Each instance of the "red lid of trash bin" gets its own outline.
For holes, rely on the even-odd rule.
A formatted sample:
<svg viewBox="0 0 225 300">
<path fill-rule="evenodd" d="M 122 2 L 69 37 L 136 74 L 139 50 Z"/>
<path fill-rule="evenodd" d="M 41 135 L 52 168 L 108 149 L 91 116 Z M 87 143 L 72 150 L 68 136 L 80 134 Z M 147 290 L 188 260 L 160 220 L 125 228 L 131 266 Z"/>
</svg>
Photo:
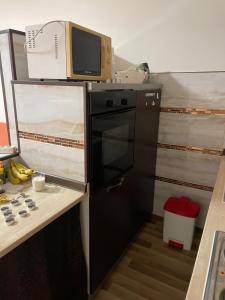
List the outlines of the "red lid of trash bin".
<svg viewBox="0 0 225 300">
<path fill-rule="evenodd" d="M 176 197 L 170 197 L 166 202 L 164 205 L 164 210 L 183 216 L 192 218 L 196 218 L 198 215 L 200 211 L 200 207 L 198 203 L 193 202 L 190 198 L 183 196 L 178 198 Z"/>
</svg>

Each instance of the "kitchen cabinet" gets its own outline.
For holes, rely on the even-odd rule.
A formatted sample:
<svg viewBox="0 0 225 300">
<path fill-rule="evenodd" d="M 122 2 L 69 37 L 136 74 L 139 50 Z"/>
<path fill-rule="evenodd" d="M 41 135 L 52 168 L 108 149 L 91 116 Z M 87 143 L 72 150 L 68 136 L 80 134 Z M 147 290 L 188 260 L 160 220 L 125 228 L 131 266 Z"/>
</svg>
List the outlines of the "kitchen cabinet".
<svg viewBox="0 0 225 300">
<path fill-rule="evenodd" d="M 130 175 L 129 173 L 124 176 L 122 185 L 109 190 L 106 188 L 98 192 L 99 193 L 91 198 L 90 209 L 92 213 L 90 225 L 91 231 L 90 239 L 91 251 L 90 261 L 91 279 L 91 293 L 95 290 L 111 268 L 121 255 L 126 248 L 133 235 L 135 227 L 134 225 L 135 213 L 135 209 L 131 200 L 132 196 L 132 192 L 130 184 Z"/>
<path fill-rule="evenodd" d="M 140 227 L 151 214 L 153 208 L 154 190 L 155 170 L 158 132 L 160 105 L 160 89 L 149 90 L 123 90 L 98 92 L 90 96 L 90 112 L 89 125 L 90 147 L 89 159 L 90 175 L 90 288 L 91 295 L 100 284 L 136 234 Z M 93 109 L 98 109 L 98 115 Z"/>
<path fill-rule="evenodd" d="M 90 155 L 89 155 L 90 201 L 90 285 L 91 293 L 93 293 L 125 249 L 132 237 L 133 229 L 133 213 L 129 182 L 130 175 L 133 165 L 135 131 L 136 91 L 117 91 L 102 91 L 90 93 L 88 105 L 90 114 L 89 115 Z"/>
<path fill-rule="evenodd" d="M 0 300 L 7 300 L 11 299 L 22 300 L 55 300 L 70 299 L 83 300 L 87 299 L 87 283 L 86 268 L 82 248 L 80 227 L 79 214 L 79 204 L 74 207 L 39 232 L 35 235 L 0 259 Z"/>
<path fill-rule="evenodd" d="M 134 174 L 133 172 L 135 190 L 134 194 L 138 202 L 138 212 L 140 221 L 142 221 L 151 214 L 153 209 L 154 189 L 155 173 L 156 163 L 157 147 L 158 135 L 159 119 L 161 95 L 161 89 L 156 90 L 149 90 L 137 91 L 136 123 L 135 126 L 135 141 L 134 164 Z"/>
</svg>

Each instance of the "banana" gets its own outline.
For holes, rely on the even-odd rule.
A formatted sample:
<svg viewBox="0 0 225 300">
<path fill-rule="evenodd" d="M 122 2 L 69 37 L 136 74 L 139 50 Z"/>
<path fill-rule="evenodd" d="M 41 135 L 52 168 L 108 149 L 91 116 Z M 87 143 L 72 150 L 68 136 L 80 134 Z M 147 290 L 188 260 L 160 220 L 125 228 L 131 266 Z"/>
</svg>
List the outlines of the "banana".
<svg viewBox="0 0 225 300">
<path fill-rule="evenodd" d="M 27 174 L 25 175 L 31 176 L 33 174 L 33 170 L 26 167 L 22 164 L 18 162 L 15 162 L 15 166 L 18 171 L 22 174 Z"/>
<path fill-rule="evenodd" d="M 0 194 L 0 204 L 3 204 L 9 202 L 8 198 L 6 198 L 8 197 L 3 195 L 1 196 Z"/>
<path fill-rule="evenodd" d="M 13 184 L 17 184 L 21 181 L 26 181 L 30 178 L 33 173 L 33 170 L 26 167 L 22 164 L 14 161 L 12 160 L 10 160 L 9 163 L 9 179 Z"/>
<path fill-rule="evenodd" d="M 20 179 L 13 176 L 15 175 L 12 174 L 11 165 L 9 161 L 8 176 L 8 178 L 11 183 L 15 185 L 20 183 Z"/>
<path fill-rule="evenodd" d="M 26 175 L 31 176 L 33 175 L 33 170 L 31 169 L 27 169 L 24 171 Z"/>
<path fill-rule="evenodd" d="M 14 165 L 18 171 L 22 174 L 25 174 L 25 167 L 16 162 L 14 162 Z"/>
<path fill-rule="evenodd" d="M 27 181 L 29 178 L 29 176 L 25 174 L 21 174 L 17 169 L 15 165 L 15 162 L 14 161 L 10 161 L 10 165 L 12 173 L 13 176 L 21 180 L 22 181 Z"/>
</svg>

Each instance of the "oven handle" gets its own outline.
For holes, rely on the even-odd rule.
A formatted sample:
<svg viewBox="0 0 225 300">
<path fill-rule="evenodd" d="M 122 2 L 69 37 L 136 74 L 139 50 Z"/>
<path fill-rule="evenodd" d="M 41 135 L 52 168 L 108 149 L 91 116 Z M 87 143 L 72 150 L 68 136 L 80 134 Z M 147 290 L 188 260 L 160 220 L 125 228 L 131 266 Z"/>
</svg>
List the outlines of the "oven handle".
<svg viewBox="0 0 225 300">
<path fill-rule="evenodd" d="M 122 186 L 124 182 L 124 177 L 122 177 L 118 183 L 114 185 L 108 186 L 106 190 L 108 194 L 112 189 L 118 188 Z"/>
</svg>

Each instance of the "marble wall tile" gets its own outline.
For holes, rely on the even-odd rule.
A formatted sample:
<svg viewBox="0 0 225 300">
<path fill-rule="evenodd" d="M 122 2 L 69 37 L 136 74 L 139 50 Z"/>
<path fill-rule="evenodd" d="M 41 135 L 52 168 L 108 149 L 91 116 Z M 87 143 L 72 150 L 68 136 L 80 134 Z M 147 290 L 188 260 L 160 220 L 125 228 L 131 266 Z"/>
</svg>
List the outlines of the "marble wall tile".
<svg viewBox="0 0 225 300">
<path fill-rule="evenodd" d="M 29 132 L 70 139 L 84 141 L 84 87 L 76 86 L 39 85 L 19 84 L 14 84 L 18 123 L 18 127 L 19 131 Z"/>
<path fill-rule="evenodd" d="M 164 73 L 154 74 L 152 81 L 158 82 L 163 84 L 162 96 L 161 107 L 187 107 L 217 109 L 225 109 L 225 72 L 206 72 L 200 73 L 194 72 L 196 73 Z"/>
<path fill-rule="evenodd" d="M 156 175 L 159 176 L 189 182 L 191 183 L 213 187 L 215 183 L 216 177 L 218 171 L 220 160 L 219 156 L 210 155 L 198 153 L 186 152 L 177 150 L 163 149 L 158 148 L 157 154 Z"/>
<path fill-rule="evenodd" d="M 214 149 L 224 149 L 225 122 L 225 116 L 204 115 L 200 115 L 178 114 L 162 112 L 160 115 L 160 120 L 158 142 L 167 144 L 200 147 Z"/>
<path fill-rule="evenodd" d="M 189 197 L 194 201 L 200 204 L 201 208 L 201 211 L 199 216 L 197 220 L 197 226 L 198 226 L 203 229 L 205 221 L 210 201 L 212 196 L 212 192 L 204 191 L 187 187 L 181 186 L 174 184 L 163 182 L 156 180 L 155 185 L 155 198 L 153 212 L 154 214 L 162 216 L 164 215 L 163 206 L 166 200 L 171 196 L 185 196 Z"/>
<path fill-rule="evenodd" d="M 70 148 L 52 144 L 48 144 L 40 142 L 29 140 L 20 139 L 21 154 L 20 155 L 26 164 L 32 168 L 38 171 L 55 176 L 62 177 L 66 179 L 79 181 L 80 182 L 85 183 L 85 176 L 84 149 L 78 149 Z"/>
<path fill-rule="evenodd" d="M 163 83 L 161 108 L 194 108 L 204 110 L 225 110 L 225 72 L 208 72 L 200 73 L 168 73 L 154 74 L 153 81 Z M 225 143 L 225 115 L 201 114 L 192 114 L 161 112 L 160 117 L 159 135 L 158 142 L 162 144 L 166 144 L 204 148 L 219 150 L 223 150 Z M 196 152 L 171 149 L 159 148 L 157 152 L 157 158 L 156 175 L 167 178 L 210 187 L 214 187 L 220 161 L 220 156 L 200 153 Z M 156 180 L 154 203 L 154 213 L 161 215 L 163 214 L 162 206 L 165 200 L 172 195 L 179 196 L 185 194 L 201 204 L 202 210 L 198 223 L 199 226 L 203 227 L 212 193 L 208 191 L 201 190 L 197 188 L 183 186 L 171 183 Z"/>
</svg>

